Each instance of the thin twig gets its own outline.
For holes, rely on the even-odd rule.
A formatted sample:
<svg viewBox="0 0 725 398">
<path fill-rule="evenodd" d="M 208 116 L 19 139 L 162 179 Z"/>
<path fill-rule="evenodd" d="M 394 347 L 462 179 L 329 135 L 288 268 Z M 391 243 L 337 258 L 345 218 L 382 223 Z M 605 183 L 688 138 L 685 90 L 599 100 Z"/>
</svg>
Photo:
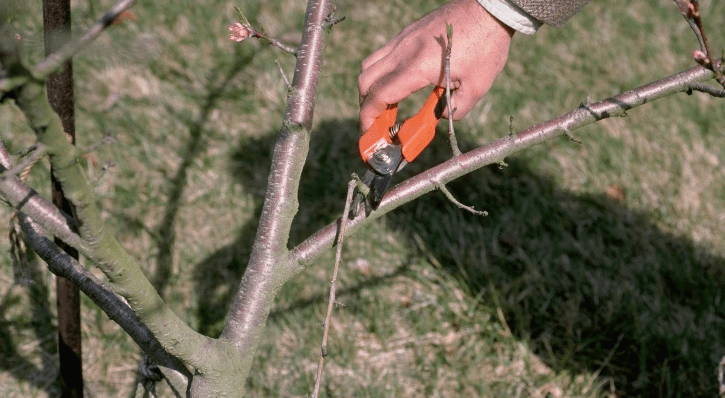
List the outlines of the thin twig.
<svg viewBox="0 0 725 398">
<path fill-rule="evenodd" d="M 452 101 L 450 87 L 450 61 L 452 49 L 452 40 L 453 26 L 450 24 L 446 24 L 447 32 L 447 43 L 445 59 L 446 96 L 447 107 L 448 111 L 448 123 L 449 127 L 448 136 L 450 146 L 454 156 L 458 156 L 462 153 L 458 145 L 453 124 L 453 119 L 455 111 L 452 107 Z"/>
<path fill-rule="evenodd" d="M 340 226 L 336 246 L 336 254 L 331 283 L 327 312 L 324 325 L 320 357 L 318 367 L 315 386 L 312 394 L 312 398 L 317 398 L 319 393 L 319 389 L 321 382 L 324 363 L 324 359 L 328 354 L 327 347 L 327 343 L 333 308 L 335 304 L 336 284 L 338 271 L 341 260 L 342 246 L 344 238 L 346 225 L 352 199 L 352 195 L 356 185 L 356 180 L 352 179 L 348 184 L 348 188 L 343 215 L 340 219 Z"/>
<path fill-rule="evenodd" d="M 275 59 L 275 62 L 277 66 L 281 76 L 283 79 L 286 85 L 288 90 L 292 87 L 278 59 Z"/>
<path fill-rule="evenodd" d="M 341 17 L 342 18 L 334 19 L 333 21 L 333 15 L 330 15 L 327 20 L 324 27 L 329 28 L 341 22 L 343 22 L 346 18 L 345 16 Z"/>
<path fill-rule="evenodd" d="M 271 37 L 262 31 L 255 29 L 248 20 L 241 9 L 235 6 L 235 12 L 239 22 L 229 26 L 230 38 L 232 41 L 239 42 L 243 41 L 250 37 L 258 38 L 264 40 L 290 54 L 297 56 L 297 50 Z"/>
<path fill-rule="evenodd" d="M 470 212 L 477 215 L 483 216 L 487 216 L 489 214 L 485 211 L 475 210 L 473 207 L 465 205 L 458 201 L 447 188 L 444 184 L 438 184 L 437 187 L 440 191 L 444 193 L 447 198 L 454 204 L 458 207 L 462 209 Z"/>
<path fill-rule="evenodd" d="M 105 174 L 110 168 L 115 167 L 115 163 L 111 161 L 106 161 L 99 172 L 94 181 L 95 184 L 98 184 L 102 178 Z"/>
<path fill-rule="evenodd" d="M 104 16 L 90 27 L 80 36 L 72 40 L 58 50 L 49 55 L 32 69 L 32 73 L 36 78 L 43 79 L 60 67 L 64 63 L 98 37 L 120 14 L 131 6 L 137 0 L 118 0 Z"/>
<path fill-rule="evenodd" d="M 707 51 L 707 47 L 706 41 L 694 18 L 697 13 L 699 18 L 699 10 L 696 10 L 696 5 L 687 0 L 674 0 L 680 9 L 683 16 L 686 20 L 695 34 L 697 38 L 700 45 L 702 51 Z"/>
<path fill-rule="evenodd" d="M 93 152 L 101 146 L 104 145 L 108 145 L 113 144 L 117 141 L 115 139 L 112 135 L 108 134 L 106 136 L 84 149 L 83 153 L 80 155 L 83 155 L 88 154 Z"/>
<path fill-rule="evenodd" d="M 356 173 L 352 173 L 352 177 L 355 182 L 357 190 L 362 193 L 363 196 L 367 197 L 369 194 L 370 190 L 369 186 L 365 184 L 365 183 Z"/>
<path fill-rule="evenodd" d="M 701 92 L 706 93 L 714 97 L 721 98 L 725 98 L 725 90 L 721 90 L 706 84 L 698 83 L 693 83 L 688 86 L 693 90 Z"/>
<path fill-rule="evenodd" d="M 251 36 L 257 38 L 267 41 L 268 43 L 277 47 L 281 49 L 286 52 L 296 56 L 298 54 L 296 49 L 285 44 L 271 37 L 265 33 L 260 31 L 256 30 L 250 26 L 249 29 L 251 29 Z"/>
<path fill-rule="evenodd" d="M 14 156 L 15 160 L 20 159 L 26 156 L 37 149 L 37 144 L 33 144 L 28 147 L 16 153 Z"/>
<path fill-rule="evenodd" d="M 351 210 L 348 216 L 350 219 L 354 219 L 358 214 L 361 207 L 364 208 L 366 200 L 370 192 L 370 188 L 356 173 L 352 173 L 352 178 L 356 185 L 356 191 L 355 191 Z"/>
<path fill-rule="evenodd" d="M 0 179 L 4 179 L 13 177 L 23 172 L 26 168 L 30 168 L 45 154 L 47 150 L 47 146 L 39 143 L 35 145 L 35 150 L 31 152 L 20 162 L 16 165 L 10 169 L 5 171 L 0 174 Z"/>
<path fill-rule="evenodd" d="M 708 40 L 704 30 L 704 26 L 702 22 L 698 0 L 674 0 L 680 9 L 683 16 L 686 20 L 697 37 L 701 50 L 693 53 L 694 58 L 697 63 L 715 73 L 715 79 L 725 88 L 725 77 L 721 70 L 722 64 L 716 63 L 711 52 Z"/>
</svg>

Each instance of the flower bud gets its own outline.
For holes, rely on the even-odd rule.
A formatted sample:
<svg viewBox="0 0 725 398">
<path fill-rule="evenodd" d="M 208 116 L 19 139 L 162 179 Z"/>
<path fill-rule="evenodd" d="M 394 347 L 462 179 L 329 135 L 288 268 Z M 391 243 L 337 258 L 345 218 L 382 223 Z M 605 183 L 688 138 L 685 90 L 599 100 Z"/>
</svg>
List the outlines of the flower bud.
<svg viewBox="0 0 725 398">
<path fill-rule="evenodd" d="M 693 57 L 696 62 L 701 65 L 706 65 L 710 63 L 710 61 L 707 56 L 706 53 L 700 50 L 694 50 L 693 53 Z"/>
<path fill-rule="evenodd" d="M 236 23 L 228 27 L 230 34 L 230 39 L 233 41 L 240 42 L 248 38 L 252 34 L 249 28 L 240 23 Z"/>
</svg>

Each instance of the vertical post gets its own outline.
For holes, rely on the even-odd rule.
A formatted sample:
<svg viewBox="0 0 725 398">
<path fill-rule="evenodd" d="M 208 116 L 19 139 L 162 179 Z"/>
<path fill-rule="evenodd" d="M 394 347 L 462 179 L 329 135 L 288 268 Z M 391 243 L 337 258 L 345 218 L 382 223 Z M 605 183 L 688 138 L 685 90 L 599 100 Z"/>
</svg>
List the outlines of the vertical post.
<svg viewBox="0 0 725 398">
<path fill-rule="evenodd" d="M 83 390 L 80 311 L 80 294 L 78 288 L 65 278 L 56 277 L 60 375 L 62 397 L 83 397 Z M 68 60 L 63 66 L 61 70 L 51 75 L 46 83 L 49 102 L 61 119 L 63 127 L 70 141 L 75 145 L 74 101 L 72 61 Z M 43 0 L 43 12 L 45 48 L 46 56 L 56 50 L 69 40 L 71 32 L 70 0 Z M 69 214 L 72 214 L 71 204 L 65 199 L 59 183 L 51 173 L 52 197 L 54 204 Z M 56 239 L 56 243 L 71 256 L 78 260 L 78 252 Z"/>
</svg>

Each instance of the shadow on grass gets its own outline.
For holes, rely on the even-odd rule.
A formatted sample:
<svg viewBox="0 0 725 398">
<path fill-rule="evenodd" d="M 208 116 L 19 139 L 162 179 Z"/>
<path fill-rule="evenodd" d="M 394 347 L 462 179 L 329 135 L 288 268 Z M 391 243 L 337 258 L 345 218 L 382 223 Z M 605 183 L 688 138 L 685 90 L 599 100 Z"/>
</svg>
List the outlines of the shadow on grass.
<svg viewBox="0 0 725 398">
<path fill-rule="evenodd" d="M 579 195 L 557 189 L 549 177 L 513 157 L 505 170 L 490 166 L 448 185 L 461 202 L 489 211 L 489 217 L 478 217 L 455 207 L 442 194 L 432 193 L 389 214 L 387 224 L 422 253 L 430 253 L 475 296 L 482 293 L 490 305 L 499 305 L 515 337 L 525 341 L 554 369 L 576 375 L 584 370 L 612 378 L 621 396 L 699 396 L 716 394 L 716 364 L 725 352 L 725 312 L 722 301 L 725 261 L 694 245 L 689 238 L 661 232 L 646 215 L 627 209 L 624 204 L 601 195 Z M 254 221 L 241 228 L 236 241 L 197 264 L 197 291 L 202 298 L 198 313 L 202 333 L 218 335 L 249 257 L 259 216 L 276 131 L 262 138 L 245 140 L 234 153 L 232 173 L 246 189 L 258 195 Z M 300 190 L 300 208 L 291 237 L 291 247 L 338 217 L 329 209 L 342 209 L 346 183 L 352 171 L 363 171 L 356 151 L 357 121 L 350 120 L 323 122 L 314 132 Z M 432 147 L 397 180 L 445 160 L 450 153 L 440 134 Z M 314 300 L 304 299 L 279 311 L 294 310 L 312 304 Z M 464 150 L 473 148 L 459 132 L 459 142 Z M 384 281 L 363 282 L 357 289 Z"/>
<path fill-rule="evenodd" d="M 45 264 L 33 256 L 29 258 L 26 266 L 30 283 L 22 287 L 30 301 L 31 311 L 29 319 L 24 316 L 8 319 L 8 312 L 14 311 L 13 306 L 21 304 L 21 298 L 12 293 L 12 288 L 3 291 L 3 296 L 0 300 L 0 354 L 0 370 L 11 373 L 16 380 L 21 380 L 34 387 L 44 391 L 51 396 L 57 396 L 60 392 L 60 383 L 57 356 L 57 333 L 55 317 L 51 312 L 53 306 L 49 299 L 49 287 L 46 283 L 45 274 Z M 16 336 L 19 330 L 31 329 L 34 335 L 34 341 L 39 342 L 37 350 L 42 351 L 40 367 L 28 358 L 36 356 L 26 355 L 19 349 Z"/>
<path fill-rule="evenodd" d="M 251 52 L 237 51 L 230 65 L 221 64 L 210 73 L 209 81 L 213 84 L 203 96 L 198 117 L 192 120 L 187 115 L 176 112 L 169 106 L 167 110 L 177 119 L 185 121 L 189 132 L 187 141 L 180 156 L 182 160 L 174 175 L 169 182 L 168 202 L 167 202 L 162 220 L 152 235 L 157 238 L 159 252 L 156 258 L 157 264 L 152 283 L 162 297 L 166 287 L 172 275 L 173 254 L 175 249 L 175 221 L 182 204 L 184 191 L 187 184 L 187 176 L 189 168 L 206 147 L 204 139 L 205 125 L 229 84 L 253 59 Z"/>
</svg>

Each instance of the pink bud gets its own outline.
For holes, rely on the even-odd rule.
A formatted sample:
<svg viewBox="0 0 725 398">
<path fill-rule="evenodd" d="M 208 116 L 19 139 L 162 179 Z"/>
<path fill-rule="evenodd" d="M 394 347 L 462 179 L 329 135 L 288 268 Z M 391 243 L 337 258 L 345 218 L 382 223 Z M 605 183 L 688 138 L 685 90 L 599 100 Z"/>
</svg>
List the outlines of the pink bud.
<svg viewBox="0 0 725 398">
<path fill-rule="evenodd" d="M 248 38 L 251 34 L 250 28 L 245 26 L 240 23 L 236 23 L 233 25 L 229 26 L 230 38 L 233 41 L 240 42 Z"/>
<path fill-rule="evenodd" d="M 704 52 L 700 50 L 694 50 L 693 53 L 693 57 L 696 62 L 702 65 L 705 65 L 709 63 L 709 60 L 705 52 Z"/>
<path fill-rule="evenodd" d="M 695 15 L 696 11 L 695 7 L 691 2 L 687 1 L 677 1 L 678 5 L 681 11 L 682 15 L 688 18 L 692 18 Z"/>
<path fill-rule="evenodd" d="M 20 34 L 16 33 L 14 35 L 16 40 L 18 41 L 22 41 L 22 38 Z"/>
</svg>

